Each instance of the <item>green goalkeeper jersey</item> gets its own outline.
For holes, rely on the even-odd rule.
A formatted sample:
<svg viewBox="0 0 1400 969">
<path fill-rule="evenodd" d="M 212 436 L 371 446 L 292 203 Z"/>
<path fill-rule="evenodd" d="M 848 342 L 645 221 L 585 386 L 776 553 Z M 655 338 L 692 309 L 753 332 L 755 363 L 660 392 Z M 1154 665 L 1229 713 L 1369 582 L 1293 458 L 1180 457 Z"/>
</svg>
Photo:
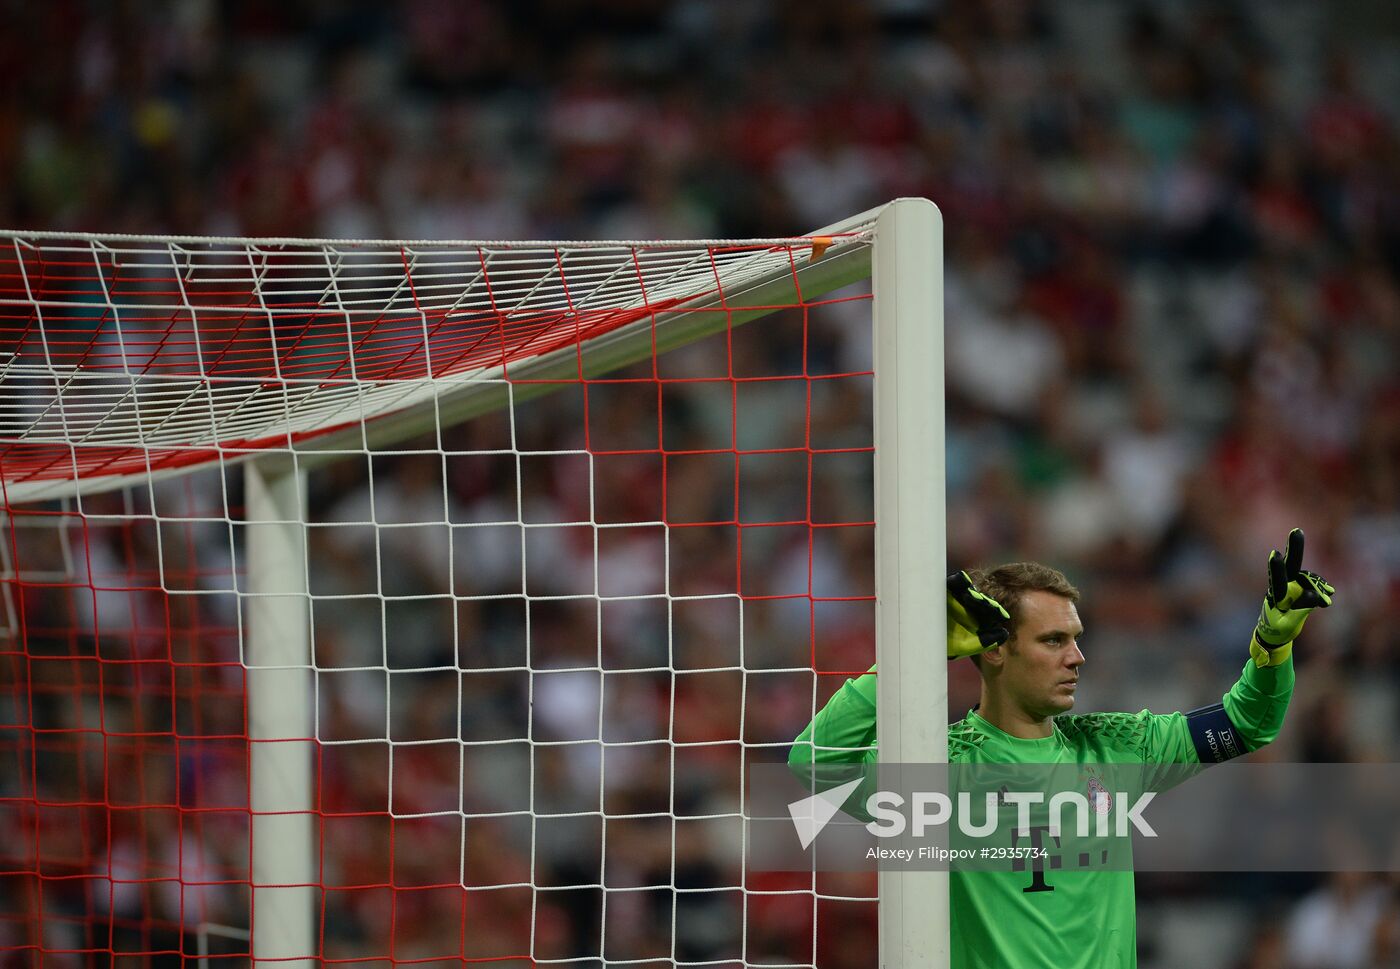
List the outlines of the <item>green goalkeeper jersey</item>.
<svg viewBox="0 0 1400 969">
<path fill-rule="evenodd" d="M 1046 869 L 1043 862 L 1007 862 L 1008 870 L 950 873 L 951 969 L 1052 969 L 1124 969 L 1137 966 L 1134 876 L 1132 870 Z M 1003 732 L 973 711 L 949 728 L 949 762 L 955 764 L 1005 763 L 1056 764 L 1208 764 L 1259 748 L 1276 738 L 1295 683 L 1291 659 L 1279 666 L 1259 668 L 1251 661 L 1220 704 L 1189 713 L 1111 712 L 1055 717 L 1050 737 L 1024 740 Z M 875 676 L 871 673 L 846 682 L 797 738 L 789 763 L 800 775 L 812 764 L 876 762 Z"/>
</svg>

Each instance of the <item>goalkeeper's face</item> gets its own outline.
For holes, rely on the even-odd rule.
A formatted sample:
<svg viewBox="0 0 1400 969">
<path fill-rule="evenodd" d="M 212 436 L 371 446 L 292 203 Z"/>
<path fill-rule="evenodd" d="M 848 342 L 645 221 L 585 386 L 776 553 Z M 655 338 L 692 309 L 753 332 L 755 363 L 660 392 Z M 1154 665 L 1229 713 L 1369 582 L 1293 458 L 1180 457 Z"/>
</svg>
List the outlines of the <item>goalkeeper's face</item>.
<svg viewBox="0 0 1400 969">
<path fill-rule="evenodd" d="M 1073 601 L 1050 592 L 1037 590 L 1026 593 L 1019 604 L 1019 619 L 1012 636 L 1002 648 L 1003 658 L 1000 683 L 1008 698 L 1033 717 L 1049 717 L 1069 711 L 1073 707 L 1080 669 L 1085 659 L 1077 643 L 1084 630 Z"/>
</svg>

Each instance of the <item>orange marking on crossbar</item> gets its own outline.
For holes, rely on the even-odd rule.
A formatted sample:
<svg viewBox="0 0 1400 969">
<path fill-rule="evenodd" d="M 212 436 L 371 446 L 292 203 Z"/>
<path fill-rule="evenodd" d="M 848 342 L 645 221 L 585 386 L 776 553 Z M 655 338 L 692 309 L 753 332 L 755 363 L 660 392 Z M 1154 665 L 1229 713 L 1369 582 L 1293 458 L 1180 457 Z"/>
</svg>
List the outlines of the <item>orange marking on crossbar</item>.
<svg viewBox="0 0 1400 969">
<path fill-rule="evenodd" d="M 809 261 L 814 262 L 821 258 L 834 241 L 832 237 L 814 237 L 812 240 L 812 250 Z"/>
</svg>

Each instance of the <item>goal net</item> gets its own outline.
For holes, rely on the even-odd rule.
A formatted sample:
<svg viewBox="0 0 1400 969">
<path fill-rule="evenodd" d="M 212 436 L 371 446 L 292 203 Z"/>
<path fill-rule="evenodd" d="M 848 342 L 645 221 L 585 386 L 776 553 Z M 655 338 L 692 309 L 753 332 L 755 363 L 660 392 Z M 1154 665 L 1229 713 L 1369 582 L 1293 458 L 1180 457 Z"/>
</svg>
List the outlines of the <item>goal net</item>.
<svg viewBox="0 0 1400 969">
<path fill-rule="evenodd" d="M 785 758 L 793 737 L 839 684 L 875 661 L 878 610 L 882 671 L 899 673 L 898 628 L 942 628 L 915 584 L 942 574 L 941 377 L 937 210 L 918 200 L 902 201 L 801 238 L 687 243 L 472 243 L 211 239 L 0 232 L 0 950 L 33 965 L 873 965 L 878 945 L 916 945 L 908 877 L 762 872 L 749 865 L 744 837 L 747 766 Z M 940 662 L 881 681 L 881 746 L 909 758 L 943 745 Z M 917 340 L 896 354 L 889 336 L 900 316 Z M 924 878 L 918 899 L 939 906 L 938 884 Z M 872 341 L 872 301 L 887 329 Z"/>
</svg>

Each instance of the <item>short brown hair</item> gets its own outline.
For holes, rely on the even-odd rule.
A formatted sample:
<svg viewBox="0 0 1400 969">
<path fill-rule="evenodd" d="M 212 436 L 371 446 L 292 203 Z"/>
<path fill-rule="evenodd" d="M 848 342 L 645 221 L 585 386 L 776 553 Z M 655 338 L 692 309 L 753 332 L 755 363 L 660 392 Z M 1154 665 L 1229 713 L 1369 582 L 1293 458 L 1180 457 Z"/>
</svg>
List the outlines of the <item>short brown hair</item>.
<svg viewBox="0 0 1400 969">
<path fill-rule="evenodd" d="M 1018 562 L 1000 565 L 992 569 L 979 569 L 968 572 L 974 588 L 999 602 L 1010 616 L 1008 627 L 1013 636 L 1020 621 L 1020 607 L 1026 594 L 1035 591 L 1046 591 L 1077 603 L 1081 594 L 1063 573 L 1056 569 L 1036 562 Z M 980 667 L 980 656 L 973 656 L 974 662 Z"/>
</svg>

